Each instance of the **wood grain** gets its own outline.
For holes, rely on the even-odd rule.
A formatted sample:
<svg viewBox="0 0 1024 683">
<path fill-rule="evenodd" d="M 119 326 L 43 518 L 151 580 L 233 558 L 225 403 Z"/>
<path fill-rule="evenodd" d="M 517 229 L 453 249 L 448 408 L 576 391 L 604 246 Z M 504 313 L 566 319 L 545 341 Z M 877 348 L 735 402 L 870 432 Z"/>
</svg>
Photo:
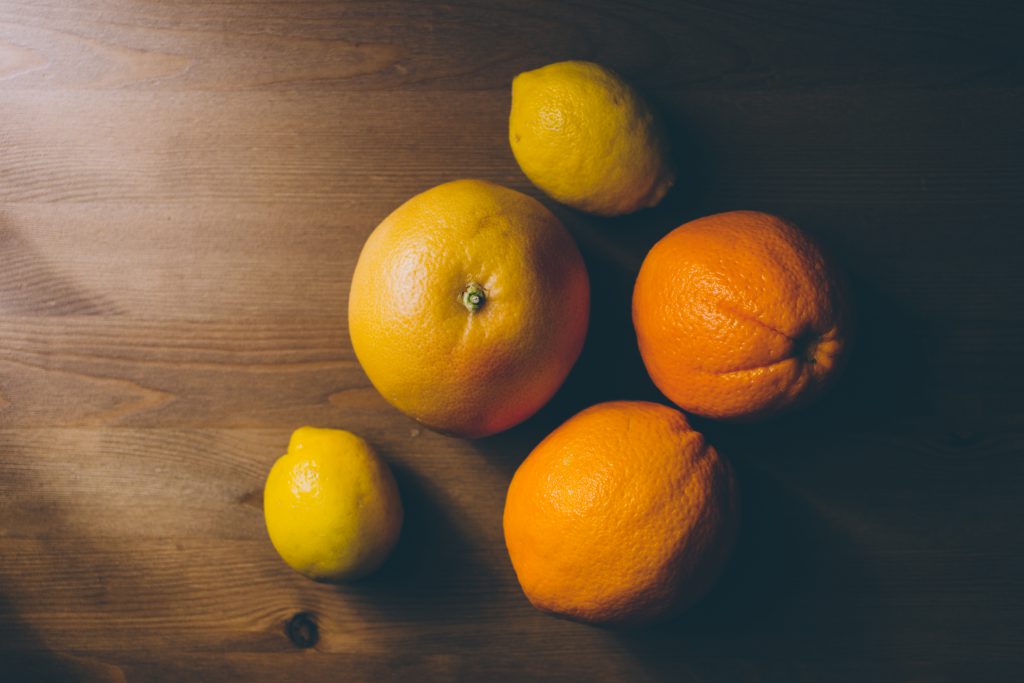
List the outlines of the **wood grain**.
<svg viewBox="0 0 1024 683">
<path fill-rule="evenodd" d="M 1010 3 L 742 0 L 723 2 L 150 2 L 143 0 L 0 0 L 0 681 L 564 680 L 649 681 L 1016 681 L 1024 661 L 1024 517 L 1019 492 L 1024 484 L 1024 355 L 1023 195 L 1024 11 Z M 674 623 L 630 632 L 592 628 L 540 615 L 522 596 L 504 551 L 500 515 L 508 479 L 532 446 L 560 421 L 595 401 L 617 398 L 662 400 L 642 369 L 629 323 L 630 288 L 646 249 L 670 228 L 699 214 L 752 207 L 787 215 L 819 238 L 848 272 L 858 315 L 855 355 L 841 383 L 816 406 L 755 426 L 693 421 L 736 466 L 745 503 L 740 543 L 724 578 L 706 600 Z M 596 303 L 584 353 L 559 395 L 529 422 L 500 436 L 471 443 L 431 433 L 392 410 L 369 384 L 350 349 L 345 312 L 350 277 L 365 237 L 384 216 L 413 193 L 454 177 L 484 177 L 539 196 L 518 170 L 505 142 L 510 80 L 517 72 L 563 58 L 591 58 L 618 69 L 648 94 L 666 118 L 682 172 L 680 185 L 658 209 L 614 220 L 595 219 L 552 205 L 582 246 Z M 408 518 L 396 554 L 377 575 L 348 587 L 307 582 L 280 563 L 264 534 L 261 491 L 266 471 L 300 424 L 346 427 L 365 435 L 395 467 Z"/>
</svg>

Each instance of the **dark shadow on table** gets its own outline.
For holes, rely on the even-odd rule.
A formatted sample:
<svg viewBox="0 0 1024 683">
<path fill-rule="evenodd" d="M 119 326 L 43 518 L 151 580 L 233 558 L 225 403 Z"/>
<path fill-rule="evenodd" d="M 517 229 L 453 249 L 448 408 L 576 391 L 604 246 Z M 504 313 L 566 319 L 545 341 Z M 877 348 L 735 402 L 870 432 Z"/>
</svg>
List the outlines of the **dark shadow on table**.
<svg viewBox="0 0 1024 683">
<path fill-rule="evenodd" d="M 576 236 L 591 279 L 591 318 L 582 354 L 559 392 L 535 416 L 508 432 L 477 442 L 477 447 L 510 476 L 525 456 L 544 436 L 575 413 L 598 402 L 612 400 L 649 400 L 669 403 L 649 379 L 638 350 L 631 318 L 632 288 L 644 254 L 665 233 L 690 218 L 685 207 L 671 204 L 671 194 L 666 205 L 615 221 L 590 217 L 562 208 L 557 210 Z M 771 443 L 789 435 L 829 434 L 842 429 L 883 429 L 903 419 L 930 416 L 934 410 L 926 324 L 857 275 L 845 277 L 852 318 L 851 348 L 846 364 L 834 385 L 806 407 L 757 423 L 745 424 L 718 422 L 693 416 L 692 423 L 715 443 L 738 434 Z M 618 221 L 636 221 L 636 227 Z"/>
<path fill-rule="evenodd" d="M 888 430 L 901 421 L 932 416 L 934 412 L 933 377 L 929 362 L 927 324 L 887 297 L 861 278 L 852 275 L 847 277 L 852 316 L 851 346 L 847 361 L 833 385 L 808 405 L 763 421 L 747 424 L 722 422 L 695 417 L 690 421 L 714 443 L 736 439 L 765 443 L 783 443 L 790 438 L 810 438 L 847 432 Z"/>
<path fill-rule="evenodd" d="M 830 389 L 805 407 L 757 423 L 720 422 L 691 416 L 691 423 L 735 465 L 742 498 L 742 519 L 734 554 L 716 586 L 700 603 L 672 621 L 632 631 L 612 631 L 617 641 L 656 679 L 674 680 L 707 664 L 709 678 L 725 680 L 720 661 L 779 662 L 778 681 L 800 677 L 800 671 L 785 668 L 811 657 L 853 670 L 866 653 L 867 633 L 886 606 L 865 607 L 879 591 L 864 563 L 857 537 L 827 513 L 828 499 L 817 497 L 816 483 L 860 466 L 858 449 L 835 449 L 834 444 L 845 435 L 893 430 L 906 421 L 931 416 L 934 408 L 925 323 L 859 276 L 847 277 L 849 303 L 853 314 L 853 343 L 844 369 Z M 551 207 L 575 236 L 588 267 L 592 293 L 590 329 L 581 356 L 560 391 L 541 411 L 518 427 L 475 444 L 482 454 L 510 477 L 532 448 L 558 425 L 581 409 L 606 400 L 648 400 L 669 403 L 650 381 L 639 354 L 631 319 L 632 287 L 643 258 L 656 241 L 683 222 L 729 207 L 709 207 L 704 200 L 713 171 L 705 162 L 709 156 L 681 119 L 673 114 L 669 130 L 681 174 L 676 187 L 658 207 L 615 219 L 593 218 L 560 206 Z M 820 239 L 814 225 L 801 226 Z M 832 259 L 842 268 L 842 257 Z"/>
<path fill-rule="evenodd" d="M 8 600 L 0 592 L 0 637 L 4 641 L 0 647 L 0 680 L 15 682 L 41 681 L 46 683 L 68 681 L 74 683 L 87 680 L 68 671 L 62 662 L 42 644 L 30 625 L 21 619 Z"/>
<path fill-rule="evenodd" d="M 116 679 L 116 669 L 97 662 L 56 652 L 47 647 L 43 640 L 29 621 L 21 616 L 6 593 L 6 587 L 0 584 L 0 681 L 7 683 L 91 683 Z M 6 471 L 5 475 L 7 485 L 31 486 L 33 481 L 24 477 L 17 471 Z M 0 456 L 9 451 L 9 444 L 0 441 Z"/>
<path fill-rule="evenodd" d="M 660 394 L 648 378 L 638 351 L 631 321 L 631 300 L 633 281 L 643 255 L 631 256 L 620 244 L 602 240 L 608 236 L 610 228 L 594 228 L 592 219 L 578 215 L 567 218 L 565 222 L 575 222 L 575 230 L 591 279 L 591 306 L 589 328 L 582 352 L 563 385 L 548 404 L 524 423 L 504 433 L 477 441 L 475 445 L 485 457 L 510 478 L 521 461 L 542 438 L 575 413 L 598 402 L 613 400 L 660 400 Z M 615 236 L 623 245 L 631 242 L 629 234 Z M 579 238 L 585 229 L 594 231 L 592 238 Z"/>
<path fill-rule="evenodd" d="M 791 680 L 800 672 L 787 668 L 807 658 L 831 661 L 836 668 L 854 664 L 862 657 L 880 655 L 877 651 L 868 652 L 865 638 L 879 612 L 862 609 L 860 601 L 875 591 L 874 581 L 859 563 L 856 545 L 820 516 L 815 506 L 766 471 L 740 466 L 738 476 L 743 496 L 742 520 L 734 554 L 718 583 L 700 603 L 671 621 L 635 629 L 615 631 L 616 639 L 643 667 L 659 679 L 674 680 L 681 670 L 706 670 L 707 680 L 729 680 L 732 667 L 755 664 L 761 675 L 773 670 L 777 680 Z"/>
<path fill-rule="evenodd" d="M 85 660 L 56 654 L 44 649 L 26 646 L 17 652 L 0 652 L 0 679 L 7 683 L 97 683 L 119 680 L 108 667 Z"/>
<path fill-rule="evenodd" d="M 433 624 L 439 626 L 449 623 L 456 625 L 477 616 L 486 614 L 489 595 L 488 586 L 495 583 L 493 564 L 486 563 L 460 527 L 452 507 L 445 499 L 445 494 L 424 476 L 416 474 L 389 457 L 403 501 L 405 517 L 400 539 L 392 554 L 380 569 L 362 580 L 337 586 L 338 591 L 357 601 L 360 609 L 390 620 Z M 440 630 L 437 637 L 444 638 Z"/>
<path fill-rule="evenodd" d="M 706 154 L 700 141 L 677 115 L 667 131 L 677 172 L 676 184 L 656 207 L 613 218 L 590 216 L 542 198 L 574 236 L 585 261 L 591 285 L 590 321 L 585 345 L 578 360 L 560 390 L 538 413 L 516 428 L 476 443 L 478 449 L 510 478 L 521 461 L 544 436 L 577 412 L 595 403 L 612 400 L 665 400 L 649 379 L 639 354 L 632 325 L 631 308 L 633 284 L 646 253 L 662 237 L 676 227 L 703 214 L 707 209 L 701 202 L 708 184 Z"/>
<path fill-rule="evenodd" d="M 874 641 L 871 653 L 866 652 L 873 622 L 886 607 L 872 603 L 879 591 L 864 567 L 857 541 L 829 516 L 827 491 L 817 491 L 819 482 L 833 482 L 840 472 L 887 467 L 856 448 L 835 448 L 843 437 L 895 429 L 899 422 L 932 415 L 933 403 L 924 324 L 856 276 L 850 283 L 850 294 L 857 316 L 855 343 L 843 373 L 828 393 L 804 408 L 756 423 L 742 424 L 691 417 L 691 423 L 735 465 L 742 498 L 742 519 L 735 552 L 718 585 L 696 606 L 671 622 L 619 634 L 620 641 L 659 677 L 670 677 L 679 667 L 716 657 L 793 663 L 808 657 L 830 661 L 835 669 L 858 666 L 868 655 L 878 661 L 880 644 Z M 799 674 L 780 665 L 782 678 Z M 850 485 L 863 485 L 868 476 Z"/>
<path fill-rule="evenodd" d="M 856 543 L 833 524 L 804 492 L 793 488 L 790 481 L 804 479 L 812 488 L 815 476 L 829 476 L 831 466 L 857 468 L 857 463 L 830 463 L 827 458 L 852 457 L 849 453 L 822 452 L 819 446 L 846 435 L 897 430 L 904 421 L 930 417 L 935 409 L 925 323 L 858 276 L 848 277 L 848 295 L 854 315 L 853 342 L 845 368 L 827 392 L 803 408 L 755 423 L 730 423 L 689 416 L 695 428 L 735 464 L 743 501 L 741 526 L 734 555 L 715 589 L 690 611 L 670 622 L 634 631 L 616 631 L 616 638 L 657 678 L 678 676 L 683 663 L 690 669 L 710 657 L 800 661 L 812 647 L 814 658 L 833 657 L 836 667 L 853 666 L 865 653 L 865 635 L 883 607 L 863 608 L 877 591 L 872 579 L 862 568 Z M 510 476 L 537 443 L 564 420 L 587 406 L 604 400 L 634 399 L 667 402 L 649 380 L 638 351 L 630 318 L 632 286 L 643 252 L 673 223 L 666 216 L 647 211 L 647 219 L 662 225 L 645 233 L 621 236 L 622 246 L 586 238 L 590 228 L 613 242 L 619 224 L 594 227 L 595 220 L 572 215 L 566 219 L 579 239 L 591 276 L 593 299 L 591 326 L 583 353 L 559 394 L 535 416 L 509 432 L 478 442 L 478 448 Z M 782 670 L 783 679 L 799 672 Z M 885 466 L 864 462 L 865 467 Z"/>
</svg>

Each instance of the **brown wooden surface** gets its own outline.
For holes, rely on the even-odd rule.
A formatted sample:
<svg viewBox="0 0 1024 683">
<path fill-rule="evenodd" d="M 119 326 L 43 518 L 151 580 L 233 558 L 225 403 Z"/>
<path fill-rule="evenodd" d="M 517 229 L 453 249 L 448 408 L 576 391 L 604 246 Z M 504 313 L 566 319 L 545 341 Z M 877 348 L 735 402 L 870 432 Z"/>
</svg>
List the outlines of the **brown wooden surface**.
<svg viewBox="0 0 1024 683">
<path fill-rule="evenodd" d="M 0 0 L 0 681 L 614 680 L 619 681 L 1019 681 L 1024 660 L 1024 404 L 1024 225 L 1024 68 L 1016 3 L 759 1 L 668 3 L 179 2 Z M 678 622 L 631 633 L 592 628 L 540 615 L 522 598 L 504 551 L 500 523 L 505 487 L 517 464 L 545 432 L 588 403 L 611 398 L 658 398 L 638 359 L 628 317 L 631 280 L 648 246 L 688 217 L 734 208 L 757 208 L 785 214 L 822 239 L 851 274 L 859 318 L 858 348 L 846 378 L 828 398 L 799 414 L 748 427 L 696 422 L 735 463 L 746 498 L 738 553 L 715 593 Z M 670 123 L 683 174 L 681 187 L 658 209 L 617 221 L 592 219 L 555 207 L 581 243 L 591 273 L 595 306 L 587 349 L 563 390 L 536 418 L 507 434 L 473 443 L 432 434 L 390 409 L 371 387 L 353 357 L 344 320 L 348 283 L 362 242 L 379 220 L 414 192 L 456 177 L 484 177 L 538 195 L 518 171 L 505 142 L 510 79 L 521 70 L 568 57 L 596 59 L 627 74 L 659 104 Z M 314 584 L 289 571 L 275 555 L 262 526 L 260 487 L 293 428 L 307 423 L 348 428 L 366 436 L 394 464 L 409 516 L 397 554 L 377 576 L 347 588 Z M 286 627 L 301 612 L 318 627 L 314 648 L 297 648 L 310 631 Z"/>
</svg>

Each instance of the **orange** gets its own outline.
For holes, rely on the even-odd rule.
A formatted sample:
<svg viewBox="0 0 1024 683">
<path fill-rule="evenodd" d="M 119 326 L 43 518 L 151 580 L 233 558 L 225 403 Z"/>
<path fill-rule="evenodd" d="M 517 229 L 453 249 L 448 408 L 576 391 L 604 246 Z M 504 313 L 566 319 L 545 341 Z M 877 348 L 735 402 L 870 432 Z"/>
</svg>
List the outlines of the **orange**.
<svg viewBox="0 0 1024 683">
<path fill-rule="evenodd" d="M 352 280 L 349 301 L 349 330 L 355 354 L 373 385 L 395 407 L 434 430 L 467 437 L 481 437 L 505 430 L 530 416 L 552 397 L 577 359 L 585 337 L 589 312 L 589 282 L 584 263 L 572 238 L 555 216 L 535 199 L 505 187 L 478 180 L 460 180 L 440 185 L 413 197 L 390 214 L 372 233 L 362 249 Z"/>
<path fill-rule="evenodd" d="M 675 408 L 647 402 L 611 402 L 595 405 L 574 416 L 546 437 L 518 468 L 508 490 L 504 513 L 504 534 L 511 561 L 526 596 L 539 609 L 576 620 L 599 623 L 638 624 L 671 615 L 698 600 L 714 582 L 733 545 L 737 523 L 737 493 L 731 468 Z"/>
<path fill-rule="evenodd" d="M 735 211 L 708 216 L 683 225 L 662 238 L 647 254 L 635 284 L 633 299 L 633 320 L 640 352 L 652 380 L 669 399 L 688 412 L 716 418 L 755 418 L 785 409 L 818 393 L 835 374 L 846 349 L 844 307 L 838 283 L 818 248 L 793 224 L 772 215 L 751 211 Z"/>
</svg>

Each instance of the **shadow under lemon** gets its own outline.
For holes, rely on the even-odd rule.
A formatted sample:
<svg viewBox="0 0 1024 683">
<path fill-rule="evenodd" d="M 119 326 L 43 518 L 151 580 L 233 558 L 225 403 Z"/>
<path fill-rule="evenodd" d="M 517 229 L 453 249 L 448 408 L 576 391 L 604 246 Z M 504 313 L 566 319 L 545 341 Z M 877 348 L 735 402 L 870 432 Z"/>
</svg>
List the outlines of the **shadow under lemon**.
<svg viewBox="0 0 1024 683">
<path fill-rule="evenodd" d="M 486 615 L 496 579 L 494 563 L 485 561 L 484 550 L 474 544 L 457 516 L 457 508 L 439 487 L 432 485 L 428 477 L 396 462 L 384 452 L 397 482 L 405 513 L 402 531 L 395 549 L 382 566 L 369 576 L 350 583 L 335 584 L 337 590 L 358 604 L 358 609 L 387 620 L 420 622 L 435 624 L 454 623 Z"/>
</svg>

